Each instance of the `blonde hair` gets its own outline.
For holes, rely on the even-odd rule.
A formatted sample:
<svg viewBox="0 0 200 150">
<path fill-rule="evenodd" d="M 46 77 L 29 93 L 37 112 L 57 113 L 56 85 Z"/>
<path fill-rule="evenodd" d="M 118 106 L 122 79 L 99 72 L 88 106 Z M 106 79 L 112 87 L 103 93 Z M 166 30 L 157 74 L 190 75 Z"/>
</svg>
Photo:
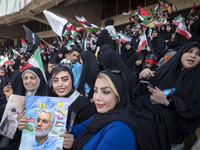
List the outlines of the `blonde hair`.
<svg viewBox="0 0 200 150">
<path fill-rule="evenodd" d="M 103 73 L 99 73 L 97 76 L 97 80 L 99 78 L 104 80 L 108 85 L 114 93 L 116 96 L 118 100 L 118 102 L 120 102 L 120 98 L 119 93 L 118 93 L 116 88 L 114 84 L 108 75 L 107 75 Z"/>
</svg>

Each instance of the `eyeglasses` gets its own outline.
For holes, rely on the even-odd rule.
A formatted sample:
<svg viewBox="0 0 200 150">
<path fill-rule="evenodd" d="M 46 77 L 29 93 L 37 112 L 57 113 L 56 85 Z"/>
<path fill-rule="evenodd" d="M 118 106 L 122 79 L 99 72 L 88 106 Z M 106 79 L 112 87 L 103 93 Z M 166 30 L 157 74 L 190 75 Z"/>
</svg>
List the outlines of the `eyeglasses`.
<svg viewBox="0 0 200 150">
<path fill-rule="evenodd" d="M 67 68 L 69 68 L 68 65 L 69 64 L 63 63 L 59 64 L 57 64 L 52 66 L 52 69 L 54 69 L 58 67 Z"/>
</svg>

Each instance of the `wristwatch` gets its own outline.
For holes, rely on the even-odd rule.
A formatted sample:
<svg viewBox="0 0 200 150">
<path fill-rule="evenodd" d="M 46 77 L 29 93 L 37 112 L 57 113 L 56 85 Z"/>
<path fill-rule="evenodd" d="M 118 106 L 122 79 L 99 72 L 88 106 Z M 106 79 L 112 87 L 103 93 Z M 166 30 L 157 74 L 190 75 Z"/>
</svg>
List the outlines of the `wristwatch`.
<svg viewBox="0 0 200 150">
<path fill-rule="evenodd" d="M 170 102 L 170 101 L 166 99 L 164 102 L 165 107 L 166 106 L 169 106 Z"/>
</svg>

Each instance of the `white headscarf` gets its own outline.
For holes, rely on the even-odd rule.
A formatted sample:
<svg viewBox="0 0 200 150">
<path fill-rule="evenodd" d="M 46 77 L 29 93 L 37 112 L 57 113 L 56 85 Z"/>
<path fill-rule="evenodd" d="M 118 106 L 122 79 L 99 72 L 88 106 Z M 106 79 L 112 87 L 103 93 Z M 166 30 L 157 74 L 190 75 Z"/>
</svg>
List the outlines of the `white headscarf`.
<svg viewBox="0 0 200 150">
<path fill-rule="evenodd" d="M 28 70 L 24 71 L 22 75 L 22 80 L 24 76 L 24 74 L 28 72 L 33 74 L 33 76 L 34 74 L 37 80 L 37 84 L 35 88 L 33 89 L 35 90 L 30 91 L 26 90 L 25 95 L 26 96 L 31 95 L 35 95 L 35 94 L 37 91 L 40 84 L 40 79 L 37 75 L 36 73 L 31 70 Z M 23 84 L 24 85 L 24 81 Z M 24 86 L 24 87 L 25 87 L 26 86 Z"/>
</svg>

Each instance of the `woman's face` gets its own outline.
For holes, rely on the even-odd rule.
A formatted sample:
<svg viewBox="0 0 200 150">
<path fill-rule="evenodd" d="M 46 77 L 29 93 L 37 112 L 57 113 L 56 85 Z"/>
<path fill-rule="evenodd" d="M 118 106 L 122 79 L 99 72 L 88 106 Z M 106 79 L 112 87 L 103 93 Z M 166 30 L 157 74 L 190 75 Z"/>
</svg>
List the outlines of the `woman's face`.
<svg viewBox="0 0 200 150">
<path fill-rule="evenodd" d="M 139 30 L 139 35 L 141 35 L 143 31 L 141 30 Z"/>
<path fill-rule="evenodd" d="M 143 60 L 142 58 L 137 60 L 136 59 L 135 63 L 138 67 L 139 66 L 142 64 Z"/>
<path fill-rule="evenodd" d="M 68 71 L 62 71 L 60 72 L 56 75 L 54 76 L 53 74 L 52 79 L 52 86 L 55 93 L 60 97 L 64 97 L 71 91 L 72 87 L 72 80 L 70 75 Z"/>
<path fill-rule="evenodd" d="M 167 25 L 169 26 L 166 26 L 166 31 L 169 32 L 171 31 L 171 26 Z"/>
<path fill-rule="evenodd" d="M 126 49 L 129 50 L 130 50 L 131 46 L 130 44 L 126 44 Z"/>
<path fill-rule="evenodd" d="M 155 30 L 154 32 L 153 30 L 152 35 L 153 38 L 158 36 L 158 34 Z"/>
<path fill-rule="evenodd" d="M 181 60 L 182 64 L 185 69 L 191 69 L 195 67 L 195 66 L 199 64 L 200 60 L 200 51 L 199 47 L 195 46 L 193 47 L 186 52 L 182 55 Z"/>
<path fill-rule="evenodd" d="M 23 79 L 23 83 L 26 90 L 29 91 L 33 91 L 34 90 L 36 86 L 38 81 L 37 80 L 36 76 L 32 73 L 28 72 L 24 73 Z"/>
<path fill-rule="evenodd" d="M 104 80 L 100 78 L 97 78 L 96 82 L 95 82 L 93 98 L 94 102 L 96 106 L 96 108 L 99 114 L 100 113 L 105 113 L 114 108 L 118 101 L 117 97 L 112 90 Z"/>
</svg>

